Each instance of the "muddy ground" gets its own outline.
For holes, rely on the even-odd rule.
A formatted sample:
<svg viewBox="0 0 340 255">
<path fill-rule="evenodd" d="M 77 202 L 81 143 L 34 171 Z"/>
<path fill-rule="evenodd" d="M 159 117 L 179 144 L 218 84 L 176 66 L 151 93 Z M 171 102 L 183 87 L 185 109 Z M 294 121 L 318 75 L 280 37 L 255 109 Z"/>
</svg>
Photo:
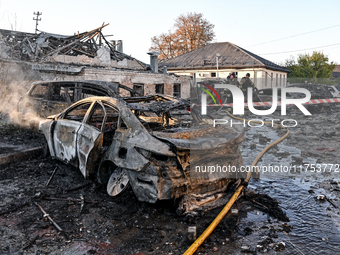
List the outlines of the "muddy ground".
<svg viewBox="0 0 340 255">
<path fill-rule="evenodd" d="M 153 204 L 138 202 L 131 189 L 118 198 L 114 199 L 108 196 L 102 186 L 90 180 L 85 180 L 79 171 L 56 160 L 44 157 L 0 166 L 0 235 L 0 254 L 181 254 L 193 243 L 188 240 L 188 226 L 196 226 L 199 236 L 216 216 L 222 208 L 215 209 L 204 214 L 193 217 L 177 215 L 174 201 L 160 202 Z M 295 177 L 284 182 L 280 179 L 252 180 L 248 188 L 262 194 L 267 194 L 277 199 L 281 209 L 286 213 L 290 221 L 281 214 L 279 219 L 267 211 L 271 201 L 265 196 L 253 196 L 251 190 L 238 200 L 233 207 L 239 209 L 239 215 L 227 215 L 212 234 L 198 250 L 196 254 L 307 254 L 337 254 L 339 239 L 339 209 L 335 207 L 340 205 L 338 199 L 340 192 L 336 174 L 331 176 Z M 313 157 L 315 162 L 339 164 L 339 140 L 340 112 L 328 114 L 318 114 L 311 117 L 297 116 L 298 126 L 290 129 L 292 135 L 283 143 L 285 147 L 274 147 L 268 152 L 268 156 L 280 162 L 294 158 L 285 156 L 282 148 L 297 148 L 302 151 L 293 157 L 301 157 L 302 162 L 306 162 Z M 10 142 L 42 144 L 44 138 L 30 130 L 22 129 L 15 126 L 0 125 L 1 138 Z M 258 146 L 263 140 L 259 134 L 255 140 L 248 129 L 244 148 L 250 148 L 253 142 Z M 37 204 L 45 210 L 64 231 L 58 231 L 43 214 Z M 335 205 L 327 201 L 318 201 L 313 197 L 320 192 L 326 193 Z M 81 195 L 86 200 L 82 208 L 81 202 L 66 199 L 81 199 Z M 48 187 L 46 184 L 55 168 L 56 172 Z M 283 130 L 274 130 L 279 137 L 283 134 Z M 244 157 L 246 163 L 248 151 L 244 149 Z M 321 148 L 329 148 L 334 150 L 316 150 Z M 54 198 L 66 200 L 51 200 Z"/>
</svg>

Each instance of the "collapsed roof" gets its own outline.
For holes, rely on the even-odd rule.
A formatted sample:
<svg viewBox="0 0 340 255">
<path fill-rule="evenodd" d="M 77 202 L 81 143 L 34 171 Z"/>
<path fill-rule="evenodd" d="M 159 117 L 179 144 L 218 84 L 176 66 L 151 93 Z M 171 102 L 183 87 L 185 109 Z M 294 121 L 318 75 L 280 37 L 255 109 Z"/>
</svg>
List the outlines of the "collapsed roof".
<svg viewBox="0 0 340 255">
<path fill-rule="evenodd" d="M 91 59 L 96 58 L 101 60 L 97 62 L 110 64 L 111 60 L 119 62 L 120 61 L 133 61 L 137 63 L 139 68 L 144 69 L 148 68 L 146 64 L 126 54 L 115 49 L 115 48 L 105 37 L 102 32 L 102 29 L 110 24 L 107 24 L 88 32 L 79 33 L 72 36 L 67 36 L 42 32 L 38 34 L 29 33 L 7 30 L 0 29 L 0 44 L 1 58 L 7 58 L 11 59 L 35 62 L 51 62 L 49 61 L 63 62 L 56 56 L 86 56 Z"/>
</svg>

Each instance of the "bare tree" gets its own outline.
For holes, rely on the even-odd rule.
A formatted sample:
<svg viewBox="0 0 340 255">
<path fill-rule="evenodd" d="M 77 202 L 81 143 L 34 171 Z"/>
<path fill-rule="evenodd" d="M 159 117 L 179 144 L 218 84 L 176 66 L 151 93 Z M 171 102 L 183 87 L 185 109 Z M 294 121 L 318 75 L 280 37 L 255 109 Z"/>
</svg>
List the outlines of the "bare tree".
<svg viewBox="0 0 340 255">
<path fill-rule="evenodd" d="M 203 14 L 199 13 L 188 13 L 186 14 L 182 14 L 175 20 L 174 29 L 174 33 L 170 30 L 166 33 L 162 33 L 161 35 L 151 38 L 152 45 L 150 49 L 152 51 L 157 51 L 162 54 L 158 57 L 162 60 L 170 59 L 182 54 L 203 46 L 207 44 L 213 40 L 215 36 L 213 29 L 214 25 L 210 23 L 210 22 L 203 18 Z"/>
</svg>

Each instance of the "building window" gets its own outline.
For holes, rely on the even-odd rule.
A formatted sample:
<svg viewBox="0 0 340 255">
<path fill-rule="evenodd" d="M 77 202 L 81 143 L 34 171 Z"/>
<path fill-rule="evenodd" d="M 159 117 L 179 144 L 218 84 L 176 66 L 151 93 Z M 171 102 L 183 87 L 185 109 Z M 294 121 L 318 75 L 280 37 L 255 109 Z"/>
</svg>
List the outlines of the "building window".
<svg viewBox="0 0 340 255">
<path fill-rule="evenodd" d="M 144 84 L 134 84 L 133 86 L 133 90 L 139 94 L 140 96 L 144 96 Z"/>
<path fill-rule="evenodd" d="M 211 77 L 216 77 L 216 72 L 212 72 L 211 75 Z"/>
<path fill-rule="evenodd" d="M 282 86 L 282 74 L 280 74 L 280 79 L 279 84 L 281 88 Z"/>
<path fill-rule="evenodd" d="M 156 84 L 155 89 L 155 93 L 158 94 L 164 94 L 164 84 Z"/>
<path fill-rule="evenodd" d="M 175 97 L 179 97 L 180 99 L 181 95 L 181 84 L 174 84 L 173 91 L 173 96 Z"/>
</svg>

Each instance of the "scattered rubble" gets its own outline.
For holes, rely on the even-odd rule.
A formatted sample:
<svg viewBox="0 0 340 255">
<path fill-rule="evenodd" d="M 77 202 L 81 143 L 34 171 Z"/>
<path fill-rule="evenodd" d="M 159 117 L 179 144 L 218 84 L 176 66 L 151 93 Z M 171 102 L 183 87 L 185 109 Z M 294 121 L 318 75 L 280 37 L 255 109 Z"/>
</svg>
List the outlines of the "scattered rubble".
<svg viewBox="0 0 340 255">
<path fill-rule="evenodd" d="M 101 30 L 109 24 L 104 25 L 91 31 L 76 34 L 72 36 L 66 36 L 42 32 L 38 34 L 26 33 L 0 29 L 0 45 L 2 54 L 0 57 L 6 59 L 11 59 L 23 61 L 44 62 L 60 62 L 78 64 L 82 62 L 92 65 L 119 66 L 128 66 L 127 62 L 135 62 L 135 68 L 147 70 L 147 65 L 115 49 L 115 45 L 107 41 Z"/>
<path fill-rule="evenodd" d="M 50 158 L 41 158 L 0 166 L 0 189 L 3 195 L 0 200 L 0 232 L 3 237 L 0 241 L 0 246 L 4 254 L 33 253 L 41 253 L 60 254 L 69 252 L 73 254 L 94 253 L 103 253 L 132 254 L 140 252 L 147 254 L 158 254 L 165 253 L 182 254 L 191 243 L 188 237 L 188 227 L 196 226 L 197 235 L 203 232 L 220 210 L 220 208 L 213 209 L 199 216 L 178 216 L 174 206 L 160 201 L 154 204 L 140 202 L 130 189 L 119 197 L 113 199 L 105 195 L 106 191 L 100 184 L 83 179 L 82 175 L 75 169 Z M 339 203 L 339 180 L 334 176 L 327 176 L 321 180 L 291 178 L 287 183 L 300 182 L 298 187 L 295 191 L 280 179 L 267 181 L 253 180 L 250 184 L 250 188 L 255 188 L 256 192 L 247 192 L 237 201 L 232 210 L 200 248 L 197 253 L 209 254 L 246 252 L 289 254 L 306 253 L 312 249 L 316 252 L 333 250 L 336 254 L 338 241 L 336 230 L 339 226 L 337 215 Z M 336 137 L 333 141 L 318 140 L 307 143 L 309 133 L 302 135 L 298 126 L 290 132 L 299 142 L 289 139 L 284 143 L 300 147 L 302 156 L 287 157 L 297 162 L 306 162 L 309 158 L 305 153 L 314 153 L 322 163 L 328 158 L 338 163 L 335 158 L 328 156 L 340 150 Z M 313 231 L 312 239 L 316 242 L 308 247 L 295 242 L 297 234 L 300 230 L 298 225 L 300 221 L 303 226 L 309 226 Z M 38 203 L 67 234 L 61 234 L 50 221 L 45 221 L 41 212 L 34 202 Z M 11 141 L 16 142 L 16 137 L 20 131 L 11 132 L 11 128 L 3 125 L 9 131 L 6 137 Z M 324 195 L 326 200 L 320 204 L 309 191 Z M 275 200 L 266 196 L 270 191 L 286 195 Z M 315 115 L 316 123 L 322 121 L 327 124 L 327 117 Z M 321 153 L 315 148 L 330 148 L 335 148 L 332 152 Z M 60 165 L 51 182 L 46 185 L 58 163 Z M 310 119 L 306 129 L 314 133 L 319 131 L 308 129 L 314 125 Z M 319 224 L 323 226 L 324 232 L 318 233 Z M 339 113 L 333 113 L 332 119 L 336 119 Z M 251 143 L 246 141 L 245 146 L 249 149 Z M 34 131 L 21 131 L 26 134 Z M 277 151 L 283 151 L 279 145 Z M 269 153 L 270 156 L 275 156 L 275 153 Z M 303 144 L 311 144 L 308 148 Z M 239 210 L 237 215 L 235 209 Z"/>
</svg>

